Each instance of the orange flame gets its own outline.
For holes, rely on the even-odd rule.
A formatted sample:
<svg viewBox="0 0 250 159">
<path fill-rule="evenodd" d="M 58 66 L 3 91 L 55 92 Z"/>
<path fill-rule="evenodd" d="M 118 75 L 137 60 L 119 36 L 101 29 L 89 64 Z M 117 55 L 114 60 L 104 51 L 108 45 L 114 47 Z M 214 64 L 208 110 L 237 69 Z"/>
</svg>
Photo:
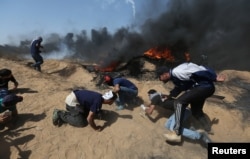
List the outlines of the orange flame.
<svg viewBox="0 0 250 159">
<path fill-rule="evenodd" d="M 173 57 L 171 54 L 171 50 L 167 48 L 163 49 L 156 48 L 152 48 L 150 49 L 144 53 L 144 55 L 150 58 L 155 59 L 164 59 L 171 62 L 175 61 L 174 55 Z"/>
<path fill-rule="evenodd" d="M 116 66 L 119 66 L 120 62 L 113 62 L 108 65 L 106 66 L 99 65 L 95 66 L 95 70 L 97 71 L 104 72 L 111 72 L 116 71 L 114 70 L 118 67 Z"/>
</svg>

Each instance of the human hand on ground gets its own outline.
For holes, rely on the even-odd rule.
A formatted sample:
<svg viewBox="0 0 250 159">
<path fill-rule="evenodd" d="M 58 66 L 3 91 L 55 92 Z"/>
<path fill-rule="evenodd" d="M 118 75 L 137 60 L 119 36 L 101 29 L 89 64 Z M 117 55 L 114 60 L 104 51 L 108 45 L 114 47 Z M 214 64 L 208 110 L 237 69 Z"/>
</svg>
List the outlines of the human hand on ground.
<svg viewBox="0 0 250 159">
<path fill-rule="evenodd" d="M 102 131 L 102 127 L 100 126 L 96 126 L 95 131 L 101 132 Z"/>
</svg>

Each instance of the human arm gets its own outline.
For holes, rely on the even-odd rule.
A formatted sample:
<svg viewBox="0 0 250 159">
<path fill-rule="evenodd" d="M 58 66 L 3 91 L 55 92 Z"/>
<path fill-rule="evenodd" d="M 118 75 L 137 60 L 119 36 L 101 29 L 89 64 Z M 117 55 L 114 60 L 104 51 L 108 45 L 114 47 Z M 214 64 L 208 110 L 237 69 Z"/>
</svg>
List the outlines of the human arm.
<svg viewBox="0 0 250 159">
<path fill-rule="evenodd" d="M 44 48 L 41 44 L 41 42 L 37 42 L 35 46 L 37 51 L 39 52 L 37 53 L 45 52 L 44 49 Z"/>
<path fill-rule="evenodd" d="M 1 124 L 5 124 L 6 123 L 12 119 L 12 112 L 11 111 L 7 111 L 0 114 L 0 122 Z"/>
<path fill-rule="evenodd" d="M 167 96 L 168 98 L 169 99 L 170 99 L 174 97 L 177 97 L 183 90 L 176 86 L 169 92 L 171 93 Z"/>
<path fill-rule="evenodd" d="M 95 113 L 91 111 L 90 110 L 87 118 L 87 120 L 88 122 L 92 128 L 96 131 L 100 132 L 102 130 L 101 126 L 96 126 L 96 125 L 94 121 L 94 117 Z"/>
<path fill-rule="evenodd" d="M 0 117 L 0 123 L 2 124 L 6 122 L 6 120 L 7 122 L 9 117 L 7 116 L 5 116 L 1 114 Z"/>
<path fill-rule="evenodd" d="M 19 84 L 13 75 L 11 75 L 10 80 L 11 81 L 14 83 L 14 88 L 13 86 L 12 90 L 18 89 L 17 88 Z"/>
<path fill-rule="evenodd" d="M 120 88 L 119 84 L 116 84 L 113 89 L 113 90 L 115 93 L 119 92 Z"/>
<path fill-rule="evenodd" d="M 149 115 L 151 115 L 154 109 L 155 109 L 155 105 L 150 104 L 147 108 L 146 106 L 145 112 Z"/>
</svg>

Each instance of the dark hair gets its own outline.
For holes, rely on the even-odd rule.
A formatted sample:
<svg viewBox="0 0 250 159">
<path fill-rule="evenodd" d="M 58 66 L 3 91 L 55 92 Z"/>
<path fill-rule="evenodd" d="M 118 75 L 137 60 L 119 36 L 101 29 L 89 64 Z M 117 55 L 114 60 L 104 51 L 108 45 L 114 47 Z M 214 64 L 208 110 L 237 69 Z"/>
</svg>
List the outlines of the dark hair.
<svg viewBox="0 0 250 159">
<path fill-rule="evenodd" d="M 0 72 L 0 77 L 3 77 L 8 76 L 12 74 L 11 70 L 4 68 L 5 69 L 1 69 Z"/>
<path fill-rule="evenodd" d="M 160 66 L 162 67 L 157 68 L 156 73 L 157 78 L 158 78 L 163 74 L 169 72 L 170 69 L 169 68 L 165 66 Z"/>
<path fill-rule="evenodd" d="M 153 94 L 157 92 L 155 89 L 151 89 L 147 92 L 149 94 Z"/>
</svg>

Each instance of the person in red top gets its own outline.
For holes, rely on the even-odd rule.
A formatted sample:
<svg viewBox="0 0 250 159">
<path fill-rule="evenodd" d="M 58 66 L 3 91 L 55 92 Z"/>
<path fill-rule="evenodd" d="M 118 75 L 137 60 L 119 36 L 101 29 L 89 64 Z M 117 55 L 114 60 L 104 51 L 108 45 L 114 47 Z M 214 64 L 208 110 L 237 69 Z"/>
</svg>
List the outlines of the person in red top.
<svg viewBox="0 0 250 159">
<path fill-rule="evenodd" d="M 103 95 L 97 92 L 96 92 L 89 90 L 74 90 L 67 96 L 65 100 L 66 106 L 66 111 L 55 109 L 53 113 L 53 123 L 55 126 L 59 126 L 63 123 L 68 123 L 73 126 L 79 127 L 83 127 L 88 125 L 89 124 L 93 129 L 97 131 L 101 131 L 103 127 L 95 125 L 94 118 L 95 114 L 99 114 L 101 110 L 102 106 L 102 104 L 107 104 L 111 105 L 116 100 L 117 96 L 114 92 L 111 91 L 107 92 Z"/>
</svg>

